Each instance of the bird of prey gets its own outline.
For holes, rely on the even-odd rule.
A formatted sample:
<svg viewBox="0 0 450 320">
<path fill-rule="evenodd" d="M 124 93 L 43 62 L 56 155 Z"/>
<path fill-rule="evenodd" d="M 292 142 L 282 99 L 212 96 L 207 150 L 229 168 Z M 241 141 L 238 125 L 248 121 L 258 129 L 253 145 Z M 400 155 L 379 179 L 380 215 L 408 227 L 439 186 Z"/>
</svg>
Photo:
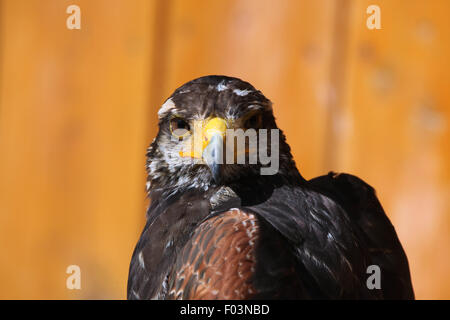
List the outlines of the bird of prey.
<svg viewBox="0 0 450 320">
<path fill-rule="evenodd" d="M 239 79 L 225 76 L 206 76 L 191 81 L 176 89 L 159 110 L 159 132 L 147 151 L 147 191 L 151 200 L 144 229 L 136 246 L 130 264 L 127 295 L 128 299 L 414 299 L 407 258 L 395 231 L 376 196 L 374 189 L 354 175 L 330 173 L 310 180 L 304 179 L 297 169 L 284 135 L 277 127 L 270 100 L 250 84 Z M 257 132 L 266 132 L 266 136 L 256 136 L 268 145 L 267 154 L 277 155 L 277 171 L 264 174 L 262 170 L 270 165 L 250 144 L 250 136 L 245 136 L 244 148 L 232 143 L 228 134 L 240 130 L 245 133 L 251 129 Z M 370 286 L 370 266 L 376 266 L 379 272 L 378 286 Z M 245 161 L 235 161 L 240 154 Z"/>
</svg>

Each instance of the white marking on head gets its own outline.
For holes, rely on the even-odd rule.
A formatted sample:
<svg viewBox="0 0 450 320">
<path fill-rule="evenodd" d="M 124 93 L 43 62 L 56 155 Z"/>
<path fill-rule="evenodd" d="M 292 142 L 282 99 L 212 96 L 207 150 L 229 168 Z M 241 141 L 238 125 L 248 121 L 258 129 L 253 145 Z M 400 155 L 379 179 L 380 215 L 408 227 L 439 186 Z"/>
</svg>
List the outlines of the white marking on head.
<svg viewBox="0 0 450 320">
<path fill-rule="evenodd" d="M 263 109 L 264 107 L 260 105 L 254 104 L 247 106 L 247 109 L 250 110 L 256 110 Z"/>
<path fill-rule="evenodd" d="M 245 96 L 252 91 L 248 90 L 246 90 L 234 89 L 233 92 L 234 93 L 239 96 Z"/>
<path fill-rule="evenodd" d="M 224 84 L 224 81 L 221 82 L 217 85 L 216 90 L 220 92 L 225 90 L 229 88 Z"/>
<path fill-rule="evenodd" d="M 176 107 L 174 103 L 170 97 L 161 107 L 158 112 L 158 117 L 161 118 L 166 114 Z"/>
</svg>

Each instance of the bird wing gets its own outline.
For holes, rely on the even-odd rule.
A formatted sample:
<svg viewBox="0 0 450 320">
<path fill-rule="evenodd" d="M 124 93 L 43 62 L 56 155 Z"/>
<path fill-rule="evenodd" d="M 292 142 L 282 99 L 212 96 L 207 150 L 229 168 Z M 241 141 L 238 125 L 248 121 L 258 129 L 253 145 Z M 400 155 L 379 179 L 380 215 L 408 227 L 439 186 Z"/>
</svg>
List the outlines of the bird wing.
<svg viewBox="0 0 450 320">
<path fill-rule="evenodd" d="M 345 211 L 354 226 L 358 231 L 359 237 L 369 254 L 369 263 L 380 266 L 382 276 L 382 283 L 381 288 L 384 298 L 389 299 L 414 299 L 414 294 L 412 286 L 408 261 L 405 253 L 399 240 L 395 230 L 389 219 L 386 215 L 379 201 L 373 188 L 357 177 L 349 174 L 338 174 L 331 172 L 327 175 L 318 177 L 309 181 L 308 185 L 313 189 L 329 197 L 339 204 Z"/>
<path fill-rule="evenodd" d="M 172 270 L 168 277 L 168 299 L 287 299 L 312 298 L 303 281 L 307 274 L 299 273 L 296 260 L 285 238 L 262 218 L 246 210 L 234 208 L 220 213 L 215 213 L 199 225 L 178 255 L 176 259 Z"/>
<path fill-rule="evenodd" d="M 266 233 L 275 234 L 279 233 L 286 243 L 286 247 L 294 261 L 290 263 L 294 268 L 293 272 L 300 278 L 298 281 L 301 292 L 292 296 L 296 298 L 329 299 L 381 299 L 379 292 L 367 289 L 365 280 L 368 255 L 366 248 L 361 243 L 352 223 L 340 205 L 328 197 L 303 186 L 291 186 L 285 185 L 274 189 L 270 197 L 265 202 L 243 208 L 258 215 L 268 226 Z"/>
</svg>

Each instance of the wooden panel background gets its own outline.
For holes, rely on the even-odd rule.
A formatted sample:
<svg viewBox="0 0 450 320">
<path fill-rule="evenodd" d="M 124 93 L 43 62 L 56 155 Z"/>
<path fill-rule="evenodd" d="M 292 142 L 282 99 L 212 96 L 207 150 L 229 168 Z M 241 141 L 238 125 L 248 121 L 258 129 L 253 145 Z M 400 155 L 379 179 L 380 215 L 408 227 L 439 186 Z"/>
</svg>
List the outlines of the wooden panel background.
<svg viewBox="0 0 450 320">
<path fill-rule="evenodd" d="M 417 298 L 450 298 L 450 219 L 449 194 L 450 188 L 449 105 L 450 23 L 446 16 L 450 9 L 450 2 L 443 0 L 379 0 L 375 1 L 357 0 L 131 0 L 0 0 L 0 252 L 0 298 L 55 299 L 124 298 L 129 259 L 143 225 L 146 202 L 144 192 L 144 150 L 156 132 L 156 109 L 177 86 L 195 77 L 208 74 L 225 74 L 243 78 L 262 90 L 273 102 L 279 125 L 286 133 L 300 170 L 307 179 L 333 170 L 355 173 L 374 186 L 395 226 L 409 256 Z M 71 264 L 80 265 L 82 274 L 82 290 L 66 290 L 66 267 Z M 71 4 L 80 5 L 82 15 L 82 30 L 67 30 L 65 9 Z M 382 30 L 367 30 L 366 9 L 371 3 L 381 6 Z"/>
</svg>

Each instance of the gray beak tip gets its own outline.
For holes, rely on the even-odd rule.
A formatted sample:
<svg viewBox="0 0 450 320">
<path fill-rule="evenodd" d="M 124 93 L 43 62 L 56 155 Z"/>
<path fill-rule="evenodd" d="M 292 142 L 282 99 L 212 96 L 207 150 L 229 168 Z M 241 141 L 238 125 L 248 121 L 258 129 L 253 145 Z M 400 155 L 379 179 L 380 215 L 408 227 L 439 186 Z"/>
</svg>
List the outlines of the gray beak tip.
<svg viewBox="0 0 450 320">
<path fill-rule="evenodd" d="M 209 143 L 204 150 L 202 155 L 204 160 L 209 167 L 211 171 L 214 182 L 218 185 L 221 181 L 221 166 L 223 162 L 223 139 L 221 135 L 214 135 L 211 139 Z"/>
</svg>

